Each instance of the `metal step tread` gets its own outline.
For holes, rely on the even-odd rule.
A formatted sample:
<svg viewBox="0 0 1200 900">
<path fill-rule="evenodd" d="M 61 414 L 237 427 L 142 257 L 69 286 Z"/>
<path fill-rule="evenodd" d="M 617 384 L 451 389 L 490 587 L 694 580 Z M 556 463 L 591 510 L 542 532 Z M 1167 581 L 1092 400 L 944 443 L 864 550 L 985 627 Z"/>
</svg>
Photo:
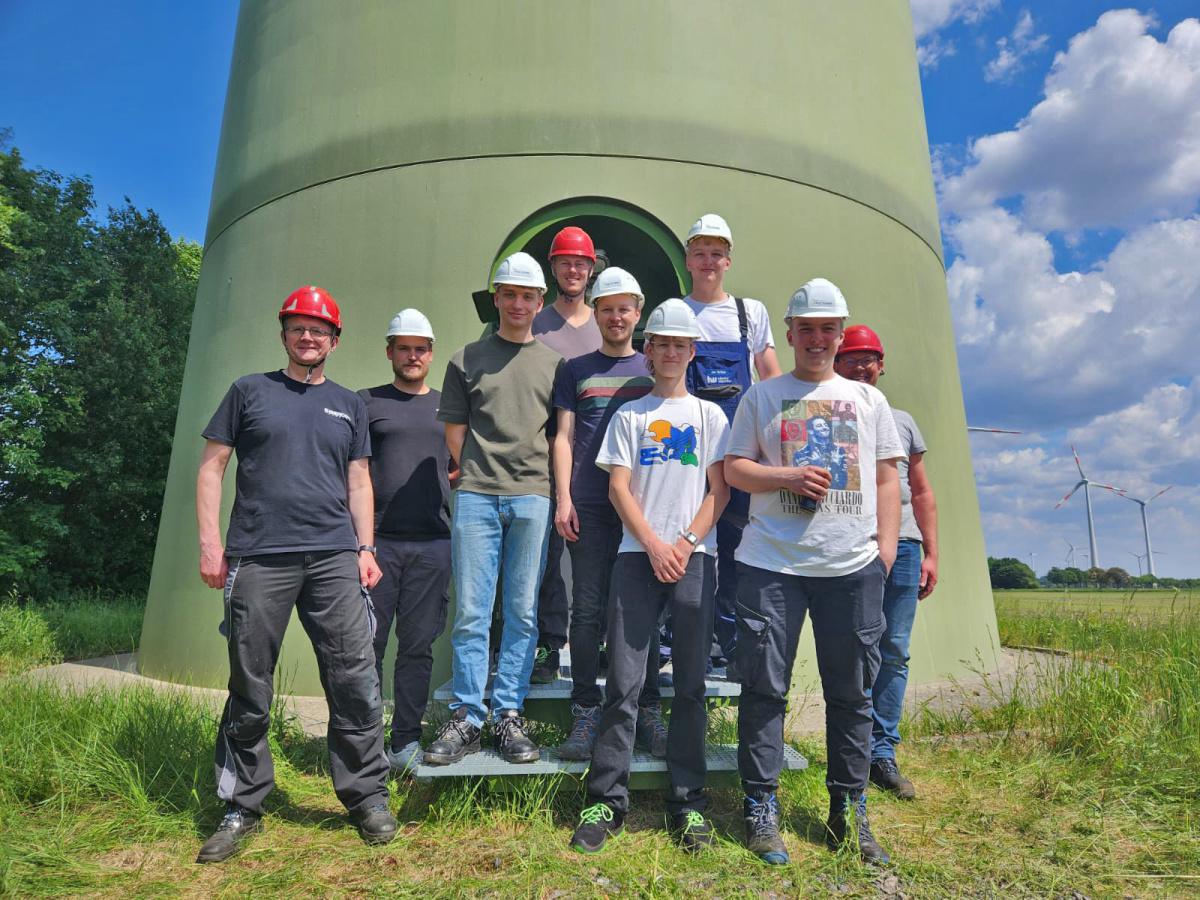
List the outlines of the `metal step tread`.
<svg viewBox="0 0 1200 900">
<path fill-rule="evenodd" d="M 495 749 L 487 748 L 468 756 L 456 763 L 444 766 L 418 765 L 413 777 L 420 783 L 446 777 L 480 777 L 546 775 L 561 773 L 583 774 L 591 762 L 560 759 L 554 748 L 542 747 L 540 760 L 532 763 L 518 764 L 506 762 Z M 737 772 L 737 746 L 732 744 L 706 746 L 706 762 L 709 773 Z M 666 760 L 653 757 L 647 751 L 633 750 L 630 773 L 664 773 L 668 770 Z M 787 770 L 807 769 L 808 760 L 793 748 L 785 745 L 783 768 Z"/>
<path fill-rule="evenodd" d="M 561 665 L 559 675 L 553 682 L 545 684 L 531 684 L 527 700 L 567 700 L 571 697 L 572 687 L 570 664 Z M 740 686 L 738 682 L 728 680 L 724 669 L 715 669 L 706 678 L 705 697 L 740 697 Z M 660 672 L 660 696 L 664 699 L 674 698 L 674 690 L 669 667 Z M 436 689 L 433 695 L 434 700 L 448 702 L 454 699 L 451 681 L 447 681 Z M 494 674 L 490 675 L 484 694 L 484 698 L 490 698 Z M 598 679 L 598 685 L 604 686 L 607 680 L 603 674 Z"/>
</svg>

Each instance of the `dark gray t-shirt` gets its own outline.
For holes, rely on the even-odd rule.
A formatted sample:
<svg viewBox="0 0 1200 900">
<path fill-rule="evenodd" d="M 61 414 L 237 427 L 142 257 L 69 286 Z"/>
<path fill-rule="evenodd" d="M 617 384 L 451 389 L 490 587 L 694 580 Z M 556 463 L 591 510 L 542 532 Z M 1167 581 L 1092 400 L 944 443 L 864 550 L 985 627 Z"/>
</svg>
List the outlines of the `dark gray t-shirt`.
<svg viewBox="0 0 1200 900">
<path fill-rule="evenodd" d="M 347 469 L 350 461 L 371 455 L 365 403 L 357 394 L 331 381 L 308 386 L 278 371 L 244 376 L 233 383 L 203 433 L 204 437 L 233 447 L 237 457 L 236 494 L 226 539 L 226 555 L 232 557 L 324 550 L 356 550 L 358 543 L 348 504 Z"/>
<path fill-rule="evenodd" d="M 584 325 L 577 327 L 568 324 L 555 307 L 551 305 L 543 308 L 534 319 L 531 333 L 539 340 L 568 360 L 599 350 L 602 343 L 602 338 L 594 316 L 590 317 Z"/>
<path fill-rule="evenodd" d="M 444 427 L 436 418 L 441 392 L 431 389 L 424 395 L 407 394 L 390 383 L 358 392 L 366 402 L 372 451 L 370 465 L 375 501 L 375 531 L 377 535 L 412 541 L 424 541 L 450 537 L 449 512 L 448 454 Z"/>
<path fill-rule="evenodd" d="M 456 351 L 447 366 L 437 418 L 443 422 L 468 426 L 460 461 L 461 471 L 459 489 L 498 496 L 533 494 L 550 497 L 549 451 L 547 433 L 552 413 L 552 394 L 555 374 L 564 361 L 560 355 L 535 339 L 520 345 L 493 334 Z"/>
</svg>

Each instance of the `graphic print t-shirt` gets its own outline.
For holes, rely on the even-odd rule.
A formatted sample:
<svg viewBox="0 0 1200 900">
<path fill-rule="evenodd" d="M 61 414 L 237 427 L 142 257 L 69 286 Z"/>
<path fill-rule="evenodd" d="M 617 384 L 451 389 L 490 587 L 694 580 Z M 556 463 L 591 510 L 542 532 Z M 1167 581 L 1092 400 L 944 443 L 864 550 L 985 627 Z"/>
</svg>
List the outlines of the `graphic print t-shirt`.
<svg viewBox="0 0 1200 900">
<path fill-rule="evenodd" d="M 226 538 L 226 555 L 234 557 L 305 551 L 356 549 L 358 542 L 348 507 L 347 472 L 349 461 L 371 456 L 366 407 L 360 396 L 329 380 L 308 386 L 277 371 L 241 377 L 231 386 L 203 433 L 204 437 L 233 447 L 237 458 L 236 493 Z"/>
<path fill-rule="evenodd" d="M 739 562 L 776 572 L 817 577 L 833 577 L 856 572 L 878 555 L 876 508 L 876 461 L 901 458 L 904 453 L 888 402 L 876 388 L 836 376 L 822 383 L 804 382 L 788 373 L 754 385 L 738 407 L 726 453 L 754 460 L 768 466 L 820 466 L 831 471 L 832 487 L 814 514 L 803 509 L 800 496 L 784 489 L 751 495 L 750 520 L 735 556 Z"/>
<path fill-rule="evenodd" d="M 608 477 L 605 471 L 597 467 L 596 461 L 608 424 L 618 409 L 627 402 L 646 396 L 653 387 L 653 379 L 648 373 L 644 356 L 636 351 L 631 356 L 616 358 L 597 351 L 568 361 L 559 371 L 554 387 L 554 407 L 574 413 L 574 432 L 571 489 L 572 502 L 576 506 L 608 507 Z"/>
<path fill-rule="evenodd" d="M 667 398 L 649 395 L 624 405 L 612 416 L 596 464 L 609 471 L 617 465 L 631 470 L 631 491 L 652 530 L 663 541 L 673 544 L 694 519 L 707 492 L 707 468 L 724 457 L 729 428 L 724 412 L 717 405 L 693 397 Z M 646 552 L 626 526 L 618 552 Z M 696 551 L 716 555 L 715 527 L 698 542 Z"/>
</svg>

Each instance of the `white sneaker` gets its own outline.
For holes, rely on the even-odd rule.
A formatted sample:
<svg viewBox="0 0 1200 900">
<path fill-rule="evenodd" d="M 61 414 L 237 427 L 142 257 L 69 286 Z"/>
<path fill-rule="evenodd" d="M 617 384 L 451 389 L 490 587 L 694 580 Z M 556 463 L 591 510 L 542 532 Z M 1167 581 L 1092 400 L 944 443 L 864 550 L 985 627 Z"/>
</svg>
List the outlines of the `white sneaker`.
<svg viewBox="0 0 1200 900">
<path fill-rule="evenodd" d="M 387 748 L 387 755 L 391 770 L 401 774 L 413 774 L 422 760 L 423 752 L 417 741 L 413 741 L 397 751 Z"/>
</svg>

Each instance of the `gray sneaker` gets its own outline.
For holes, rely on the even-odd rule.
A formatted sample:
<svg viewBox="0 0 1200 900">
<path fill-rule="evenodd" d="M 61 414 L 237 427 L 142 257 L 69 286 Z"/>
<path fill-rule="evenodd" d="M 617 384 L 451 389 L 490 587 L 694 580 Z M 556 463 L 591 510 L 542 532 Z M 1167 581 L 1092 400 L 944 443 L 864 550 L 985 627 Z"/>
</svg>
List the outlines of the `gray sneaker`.
<svg viewBox="0 0 1200 900">
<path fill-rule="evenodd" d="M 635 729 L 635 747 L 644 750 L 648 750 L 655 758 L 665 758 L 667 754 L 667 747 L 668 729 L 663 720 L 661 706 L 653 706 L 639 707 Z"/>
<path fill-rule="evenodd" d="M 391 771 L 401 775 L 410 775 L 414 773 L 417 767 L 423 761 L 423 752 L 418 742 L 414 740 L 398 750 L 387 749 L 387 755 Z"/>
<path fill-rule="evenodd" d="M 569 736 L 557 749 L 558 757 L 568 760 L 587 760 L 591 758 L 597 735 L 601 711 L 599 706 L 586 707 L 572 703 L 571 711 L 575 721 Z"/>
</svg>

